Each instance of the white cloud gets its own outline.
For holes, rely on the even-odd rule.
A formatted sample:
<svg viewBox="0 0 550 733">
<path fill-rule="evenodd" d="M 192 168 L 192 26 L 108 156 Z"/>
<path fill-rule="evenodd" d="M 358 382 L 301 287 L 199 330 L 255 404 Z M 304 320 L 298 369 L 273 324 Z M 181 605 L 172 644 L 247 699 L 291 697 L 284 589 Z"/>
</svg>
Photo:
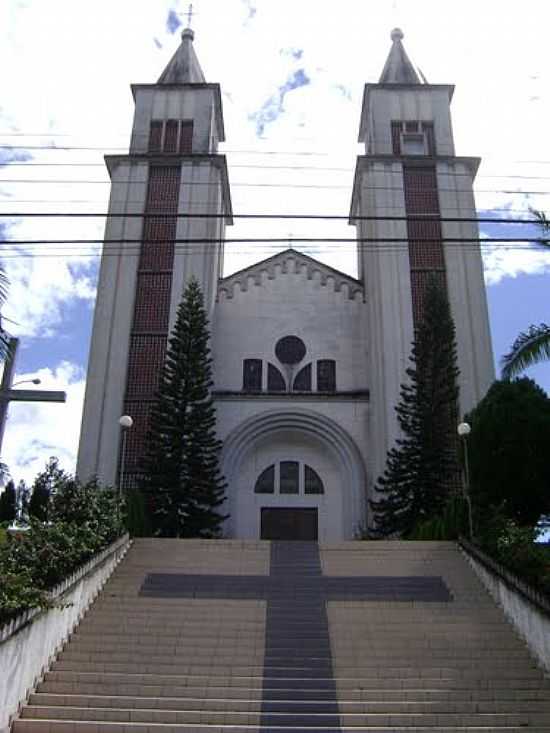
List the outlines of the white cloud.
<svg viewBox="0 0 550 733">
<path fill-rule="evenodd" d="M 493 248 L 486 246 L 482 248 L 485 281 L 487 286 L 498 284 L 503 279 L 508 277 L 515 278 L 522 275 L 538 275 L 550 272 L 550 252 L 539 247 L 530 246 L 526 244 L 521 250 L 517 244 L 508 249 L 505 247 Z"/>
<path fill-rule="evenodd" d="M 17 381 L 36 378 L 40 378 L 41 384 L 35 389 L 58 390 L 67 392 L 67 403 L 10 403 L 2 453 L 2 459 L 9 467 L 12 475 L 16 481 L 23 479 L 30 483 L 38 472 L 42 470 L 49 457 L 54 455 L 58 457 L 63 468 L 69 471 L 74 471 L 75 467 L 85 383 L 82 368 L 68 362 L 61 362 L 54 370 L 44 369 L 31 373 L 17 375 Z"/>
</svg>

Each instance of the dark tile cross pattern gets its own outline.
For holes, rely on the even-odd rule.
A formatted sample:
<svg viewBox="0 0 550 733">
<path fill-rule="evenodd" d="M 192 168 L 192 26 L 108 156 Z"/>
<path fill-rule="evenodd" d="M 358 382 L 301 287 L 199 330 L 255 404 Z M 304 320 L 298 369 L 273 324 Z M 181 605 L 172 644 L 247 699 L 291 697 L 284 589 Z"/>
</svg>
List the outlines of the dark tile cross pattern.
<svg viewBox="0 0 550 733">
<path fill-rule="evenodd" d="M 325 733 L 340 730 L 340 720 L 332 661 L 326 600 L 350 601 L 449 602 L 453 598 L 441 577 L 428 576 L 386 577 L 372 576 L 323 576 L 318 543 L 313 542 L 271 542 L 269 576 L 247 575 L 234 576 L 224 575 L 164 574 L 156 573 L 147 575 L 140 590 L 140 596 L 160 598 L 257 599 L 267 601 L 261 719 L 262 733 L 279 728 L 323 728 Z"/>
</svg>

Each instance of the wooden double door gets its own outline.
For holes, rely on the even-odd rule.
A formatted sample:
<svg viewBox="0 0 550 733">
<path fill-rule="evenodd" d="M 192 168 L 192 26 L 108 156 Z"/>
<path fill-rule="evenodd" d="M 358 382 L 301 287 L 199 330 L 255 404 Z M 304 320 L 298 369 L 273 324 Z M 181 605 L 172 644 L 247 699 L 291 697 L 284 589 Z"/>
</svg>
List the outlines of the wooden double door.
<svg viewBox="0 0 550 733">
<path fill-rule="evenodd" d="M 261 508 L 261 539 L 268 540 L 275 540 L 318 541 L 318 508 L 280 508 Z"/>
</svg>

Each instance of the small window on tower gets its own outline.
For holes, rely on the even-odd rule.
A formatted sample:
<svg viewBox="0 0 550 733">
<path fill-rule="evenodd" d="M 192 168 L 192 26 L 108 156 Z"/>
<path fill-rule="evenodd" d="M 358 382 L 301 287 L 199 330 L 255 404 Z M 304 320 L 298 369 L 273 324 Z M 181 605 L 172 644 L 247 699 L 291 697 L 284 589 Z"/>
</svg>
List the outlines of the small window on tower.
<svg viewBox="0 0 550 733">
<path fill-rule="evenodd" d="M 180 146 L 179 150 L 180 154 L 188 154 L 192 153 L 193 131 L 193 121 L 185 120 L 181 122 Z"/>
<path fill-rule="evenodd" d="M 423 129 L 427 146 L 428 154 L 432 156 L 436 156 L 436 149 L 434 127 L 434 123 L 430 121 L 426 122 L 422 122 L 422 129 Z"/>
<path fill-rule="evenodd" d="M 402 137 L 402 155 L 426 155 L 425 142 L 424 134 L 415 134 L 405 133 Z"/>
<path fill-rule="evenodd" d="M 320 392 L 332 392 L 336 391 L 335 360 L 319 360 L 317 363 L 317 390 Z"/>
<path fill-rule="evenodd" d="M 262 389 L 262 361 L 258 359 L 246 359 L 243 363 L 243 391 L 250 392 L 260 392 Z"/>
<path fill-rule="evenodd" d="M 178 134 L 179 124 L 177 120 L 167 120 L 165 127 L 164 152 L 170 154 L 176 153 L 178 149 Z"/>
<path fill-rule="evenodd" d="M 273 365 L 274 364 L 268 363 L 268 392 L 286 392 L 286 384 L 284 378 L 278 368 Z"/>
<path fill-rule="evenodd" d="M 152 121 L 150 126 L 150 130 L 148 151 L 151 153 L 157 153 L 161 152 L 162 146 L 162 135 L 163 125 L 162 121 Z"/>
</svg>

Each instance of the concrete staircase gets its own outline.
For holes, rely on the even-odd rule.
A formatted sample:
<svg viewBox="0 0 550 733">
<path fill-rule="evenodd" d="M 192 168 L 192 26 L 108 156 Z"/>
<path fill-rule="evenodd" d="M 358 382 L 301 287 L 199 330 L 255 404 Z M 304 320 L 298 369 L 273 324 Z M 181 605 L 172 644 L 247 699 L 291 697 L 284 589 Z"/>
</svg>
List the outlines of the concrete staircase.
<svg viewBox="0 0 550 733">
<path fill-rule="evenodd" d="M 219 541 L 138 540 L 29 700 L 12 729 L 17 733 L 144 733 L 277 731 L 406 731 L 468 731 L 550 731 L 550 685 L 452 543 L 360 542 L 318 547 L 315 543 L 286 543 Z"/>
</svg>

